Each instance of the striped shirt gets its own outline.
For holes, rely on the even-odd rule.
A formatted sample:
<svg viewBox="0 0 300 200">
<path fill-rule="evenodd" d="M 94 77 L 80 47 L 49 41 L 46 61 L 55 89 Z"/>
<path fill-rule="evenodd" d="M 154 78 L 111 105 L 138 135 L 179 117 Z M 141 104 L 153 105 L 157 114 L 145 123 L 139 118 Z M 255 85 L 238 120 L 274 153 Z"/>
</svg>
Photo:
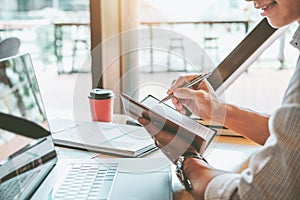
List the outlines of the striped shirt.
<svg viewBox="0 0 300 200">
<path fill-rule="evenodd" d="M 282 105 L 269 119 L 269 124 L 270 135 L 263 148 L 252 156 L 249 163 L 249 167 L 240 174 L 229 173 L 218 176 L 211 180 L 205 191 L 205 199 L 211 200 L 215 199 L 219 200 L 232 199 L 299 199 L 300 197 L 300 57 L 299 55 L 295 72 L 290 81 L 283 100 Z M 293 37 L 291 44 L 300 51 L 300 25 Z"/>
</svg>

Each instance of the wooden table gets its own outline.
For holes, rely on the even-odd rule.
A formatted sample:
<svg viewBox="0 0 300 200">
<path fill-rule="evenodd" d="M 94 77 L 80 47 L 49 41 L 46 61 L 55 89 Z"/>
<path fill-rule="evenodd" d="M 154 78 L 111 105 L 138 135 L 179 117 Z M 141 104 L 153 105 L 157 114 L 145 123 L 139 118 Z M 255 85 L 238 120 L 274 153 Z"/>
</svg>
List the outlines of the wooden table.
<svg viewBox="0 0 300 200">
<path fill-rule="evenodd" d="M 0 161 L 7 157 L 13 153 L 24 147 L 24 146 L 32 141 L 32 139 L 24 137 L 19 135 L 15 135 L 14 137 L 1 145 L 0 146 Z"/>
<path fill-rule="evenodd" d="M 207 150 L 208 153 L 205 156 L 209 163 L 216 168 L 228 171 L 235 171 L 237 170 L 233 167 L 243 164 L 253 152 L 257 151 L 260 147 L 255 143 L 243 137 L 239 136 L 216 136 L 211 144 L 212 148 Z M 15 137 L 4 144 L 0 146 L 0 160 L 4 158 L 16 149 L 12 149 L 12 146 L 22 147 L 31 140 L 17 135 Z M 191 195 L 187 191 L 182 189 L 174 190 L 174 199 L 193 199 Z M 156 151 L 147 155 L 146 157 L 153 158 L 158 158 L 164 156 L 160 151 Z M 122 115 L 118 115 L 114 120 L 114 122 L 124 123 L 127 118 Z M 115 158 L 116 156 L 107 155 L 103 154 L 93 154 L 93 159 L 94 157 L 107 158 Z M 226 163 L 222 159 L 226 154 Z M 70 148 L 61 148 L 66 149 L 70 152 Z M 219 133 L 223 130 L 220 128 Z"/>
</svg>

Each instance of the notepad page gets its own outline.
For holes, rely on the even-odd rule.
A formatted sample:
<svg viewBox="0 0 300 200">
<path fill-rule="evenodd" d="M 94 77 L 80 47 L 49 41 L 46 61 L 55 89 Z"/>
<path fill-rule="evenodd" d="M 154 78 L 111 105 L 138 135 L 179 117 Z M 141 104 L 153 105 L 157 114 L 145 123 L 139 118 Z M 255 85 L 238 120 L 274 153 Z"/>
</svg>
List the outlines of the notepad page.
<svg viewBox="0 0 300 200">
<path fill-rule="evenodd" d="M 141 103 L 145 106 L 149 108 L 151 110 L 158 113 L 171 121 L 175 122 L 179 124 L 184 128 L 196 134 L 202 138 L 208 143 L 211 141 L 215 134 L 215 131 L 212 130 L 204 126 L 184 115 L 180 113 L 168 105 L 164 103 L 159 103 L 159 100 L 150 95 L 148 97 L 144 99 Z"/>
</svg>

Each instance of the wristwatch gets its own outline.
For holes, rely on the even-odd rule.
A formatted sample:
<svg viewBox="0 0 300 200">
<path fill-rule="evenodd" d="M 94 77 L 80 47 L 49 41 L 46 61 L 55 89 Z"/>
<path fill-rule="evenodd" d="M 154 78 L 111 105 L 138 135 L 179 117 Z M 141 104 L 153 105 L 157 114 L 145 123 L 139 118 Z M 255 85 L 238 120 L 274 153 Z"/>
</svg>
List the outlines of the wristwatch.
<svg viewBox="0 0 300 200">
<path fill-rule="evenodd" d="M 190 158 L 196 158 L 205 161 L 207 164 L 207 162 L 200 154 L 192 152 L 185 152 L 181 157 L 180 155 L 176 161 L 175 160 L 176 168 L 176 174 L 181 183 L 185 188 L 186 190 L 191 191 L 192 189 L 192 184 L 189 178 L 186 177 L 184 172 L 183 167 L 185 159 Z"/>
</svg>

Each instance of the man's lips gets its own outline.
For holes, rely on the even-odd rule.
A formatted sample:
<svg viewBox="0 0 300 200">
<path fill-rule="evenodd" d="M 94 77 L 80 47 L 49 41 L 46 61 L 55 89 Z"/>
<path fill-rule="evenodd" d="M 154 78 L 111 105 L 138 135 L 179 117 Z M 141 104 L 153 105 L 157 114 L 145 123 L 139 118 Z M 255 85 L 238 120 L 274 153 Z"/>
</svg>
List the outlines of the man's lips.
<svg viewBox="0 0 300 200">
<path fill-rule="evenodd" d="M 271 9 L 275 4 L 276 2 L 274 1 L 269 2 L 260 4 L 256 4 L 255 6 L 257 9 L 261 9 L 263 12 L 261 14 L 262 16 L 266 16 L 270 14 Z"/>
<path fill-rule="evenodd" d="M 270 1 L 268 2 L 264 2 L 260 3 L 259 1 L 259 3 L 255 2 L 255 8 L 265 10 L 270 6 L 276 2 L 274 1 Z"/>
</svg>

